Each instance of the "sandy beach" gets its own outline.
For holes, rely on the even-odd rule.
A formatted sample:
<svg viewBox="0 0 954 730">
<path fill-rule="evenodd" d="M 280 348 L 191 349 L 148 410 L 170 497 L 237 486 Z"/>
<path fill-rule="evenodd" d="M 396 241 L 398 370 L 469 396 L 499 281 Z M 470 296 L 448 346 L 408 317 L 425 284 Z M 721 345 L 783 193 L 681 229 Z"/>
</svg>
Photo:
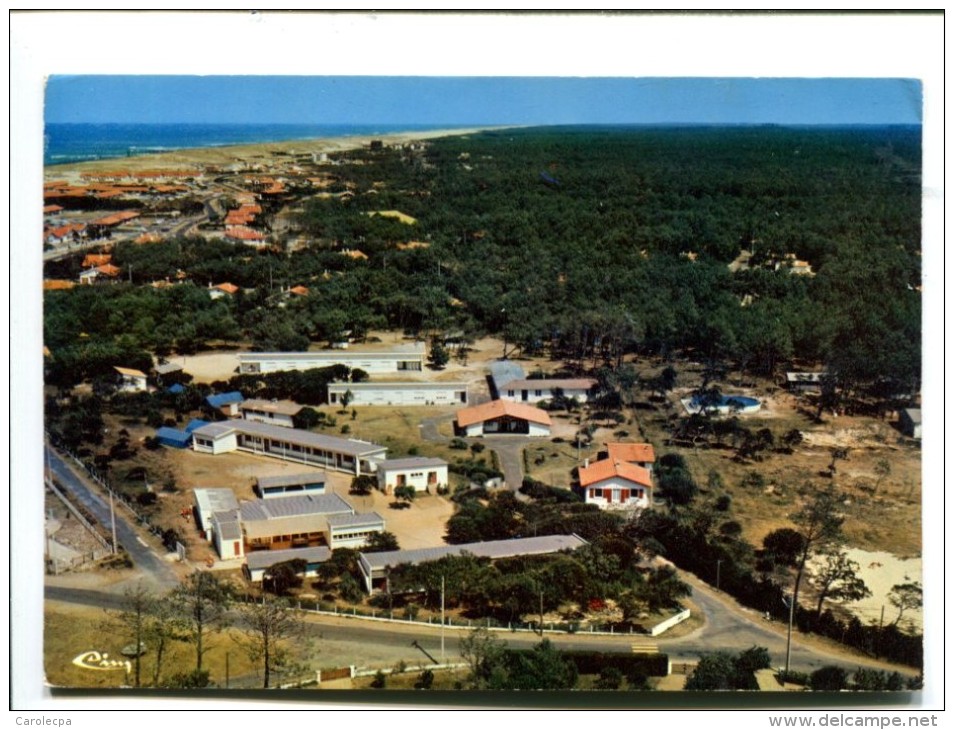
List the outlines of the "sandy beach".
<svg viewBox="0 0 954 730">
<path fill-rule="evenodd" d="M 411 131 L 387 134 L 321 138 L 229 146 L 200 147 L 129 157 L 122 157 L 45 166 L 47 175 L 60 176 L 70 172 L 79 173 L 121 169 L 133 172 L 147 170 L 186 169 L 191 166 L 224 165 L 237 162 L 262 163 L 274 157 L 294 154 L 331 153 L 360 149 L 369 146 L 372 140 L 379 140 L 387 146 L 400 145 L 451 136 L 460 136 L 498 129 L 505 129 L 514 127 L 474 127 L 437 130 Z"/>
</svg>

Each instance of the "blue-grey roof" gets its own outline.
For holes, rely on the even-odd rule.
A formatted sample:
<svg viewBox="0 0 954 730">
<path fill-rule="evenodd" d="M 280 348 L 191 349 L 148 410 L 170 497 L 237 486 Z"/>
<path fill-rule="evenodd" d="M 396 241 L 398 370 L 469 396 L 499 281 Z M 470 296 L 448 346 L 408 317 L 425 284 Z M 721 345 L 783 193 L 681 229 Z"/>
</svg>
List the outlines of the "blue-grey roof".
<svg viewBox="0 0 954 730">
<path fill-rule="evenodd" d="M 237 514 L 232 511 L 225 511 L 223 512 L 216 512 L 213 516 L 214 526 L 222 540 L 241 540 L 243 536 Z"/>
<path fill-rule="evenodd" d="M 386 460 L 378 462 L 378 470 L 395 470 L 421 468 L 436 467 L 447 467 L 449 463 L 442 459 L 426 457 L 409 457 L 406 458 Z"/>
<path fill-rule="evenodd" d="M 162 442 L 170 445 L 185 446 L 189 443 L 192 437 L 190 433 L 172 428 L 168 427 L 160 427 L 156 433 L 157 438 Z"/>
<path fill-rule="evenodd" d="M 259 500 L 244 502 L 240 505 L 241 516 L 243 521 L 256 521 L 307 515 L 328 514 L 352 514 L 354 509 L 338 495 L 332 494 L 308 494 L 271 500 Z"/>
<path fill-rule="evenodd" d="M 232 489 L 228 488 L 209 488 L 197 488 L 193 490 L 199 510 L 210 515 L 214 513 L 237 510 L 239 505 Z"/>
<path fill-rule="evenodd" d="M 574 534 L 572 535 L 552 535 L 533 537 L 416 549 L 369 553 L 361 552 L 361 560 L 372 570 L 387 568 L 404 563 L 417 564 L 436 560 L 449 555 L 471 554 L 477 557 L 486 557 L 492 559 L 530 555 L 538 555 L 554 553 L 563 550 L 574 550 L 586 544 L 585 540 Z"/>
<path fill-rule="evenodd" d="M 327 561 L 331 556 L 331 550 L 325 546 L 280 550 L 272 550 L 256 551 L 246 554 L 247 567 L 251 570 L 263 570 L 280 563 L 295 559 L 304 559 L 309 565 Z"/>
<path fill-rule="evenodd" d="M 371 526 L 384 526 L 385 522 L 384 518 L 375 512 L 370 513 L 342 514 L 330 515 L 327 519 L 329 526 L 333 528 Z"/>
<path fill-rule="evenodd" d="M 234 419 L 213 423 L 196 430 L 195 434 L 212 438 L 233 431 L 327 451 L 353 457 L 364 457 L 369 458 L 386 452 L 387 447 L 372 443 L 353 439 L 346 439 L 303 430 L 242 419 Z"/>
<path fill-rule="evenodd" d="M 201 427 L 205 426 L 209 424 L 209 422 L 201 419 L 196 418 L 191 420 L 185 427 L 185 431 L 190 433 Z"/>
<path fill-rule="evenodd" d="M 219 408 L 223 406 L 237 403 L 241 403 L 244 399 L 243 395 L 237 391 L 229 392 L 207 396 L 206 400 L 209 405 L 214 408 Z"/>
<path fill-rule="evenodd" d="M 166 391 L 172 394 L 180 394 L 185 391 L 185 387 L 180 383 L 176 383 L 169 387 Z"/>
<path fill-rule="evenodd" d="M 313 472 L 260 477 L 257 478 L 258 487 L 262 489 L 273 487 L 293 486 L 309 484 L 324 484 L 326 481 L 326 473 L 316 471 Z"/>
<path fill-rule="evenodd" d="M 501 388 L 511 381 L 525 378 L 525 373 L 522 367 L 518 363 L 508 360 L 498 360 L 490 364 L 491 376 L 497 389 Z"/>
</svg>

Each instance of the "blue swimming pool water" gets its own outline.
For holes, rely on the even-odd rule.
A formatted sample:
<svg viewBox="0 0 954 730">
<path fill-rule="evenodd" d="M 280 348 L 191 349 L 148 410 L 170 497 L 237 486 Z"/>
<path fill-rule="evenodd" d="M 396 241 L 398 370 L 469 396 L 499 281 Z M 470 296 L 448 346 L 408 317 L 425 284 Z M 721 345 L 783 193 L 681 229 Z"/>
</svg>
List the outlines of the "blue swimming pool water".
<svg viewBox="0 0 954 730">
<path fill-rule="evenodd" d="M 736 395 L 722 395 L 716 407 L 723 408 L 730 408 L 734 403 L 741 408 L 748 408 L 761 405 L 758 399 L 746 396 Z M 698 398 L 693 398 L 692 403 L 693 407 L 699 407 L 700 404 Z"/>
</svg>

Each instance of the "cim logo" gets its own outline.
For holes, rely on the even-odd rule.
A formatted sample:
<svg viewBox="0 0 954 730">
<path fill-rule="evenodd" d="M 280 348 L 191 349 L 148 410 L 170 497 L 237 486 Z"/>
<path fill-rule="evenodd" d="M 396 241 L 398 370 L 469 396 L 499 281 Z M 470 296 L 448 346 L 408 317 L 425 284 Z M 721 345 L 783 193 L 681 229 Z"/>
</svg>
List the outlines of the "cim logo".
<svg viewBox="0 0 954 730">
<path fill-rule="evenodd" d="M 97 651 L 88 651 L 79 655 L 73 659 L 72 663 L 77 666 L 88 669 L 103 671 L 108 671 L 120 669 L 125 670 L 127 673 L 131 671 L 131 663 L 127 660 L 116 660 L 110 659 L 108 653 L 101 653 Z"/>
</svg>

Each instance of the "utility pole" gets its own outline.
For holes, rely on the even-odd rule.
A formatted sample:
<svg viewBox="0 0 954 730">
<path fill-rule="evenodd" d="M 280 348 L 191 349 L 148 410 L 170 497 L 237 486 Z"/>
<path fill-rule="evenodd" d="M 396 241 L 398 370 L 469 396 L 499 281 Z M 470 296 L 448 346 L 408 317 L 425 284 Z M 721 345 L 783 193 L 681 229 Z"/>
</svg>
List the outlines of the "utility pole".
<svg viewBox="0 0 954 730">
<path fill-rule="evenodd" d="M 113 491 L 107 487 L 109 492 L 110 502 L 111 530 L 112 536 L 112 554 L 114 555 L 118 553 L 117 546 L 116 527 L 113 495 Z"/>
<path fill-rule="evenodd" d="M 794 594 L 786 601 L 783 596 L 783 602 L 787 604 L 789 611 L 786 648 L 786 656 L 785 671 L 786 677 L 788 676 L 790 671 L 791 649 L 792 634 L 794 611 Z"/>
<path fill-rule="evenodd" d="M 443 574 L 441 577 L 441 664 L 445 664 L 445 578 Z"/>
<path fill-rule="evenodd" d="M 720 581 L 721 564 L 722 560 L 718 558 L 717 563 L 716 588 L 719 591 Z"/>
<path fill-rule="evenodd" d="M 541 587 L 540 594 L 540 601 L 539 605 L 540 615 L 540 634 L 542 638 L 544 633 L 543 606 L 543 590 Z"/>
</svg>

